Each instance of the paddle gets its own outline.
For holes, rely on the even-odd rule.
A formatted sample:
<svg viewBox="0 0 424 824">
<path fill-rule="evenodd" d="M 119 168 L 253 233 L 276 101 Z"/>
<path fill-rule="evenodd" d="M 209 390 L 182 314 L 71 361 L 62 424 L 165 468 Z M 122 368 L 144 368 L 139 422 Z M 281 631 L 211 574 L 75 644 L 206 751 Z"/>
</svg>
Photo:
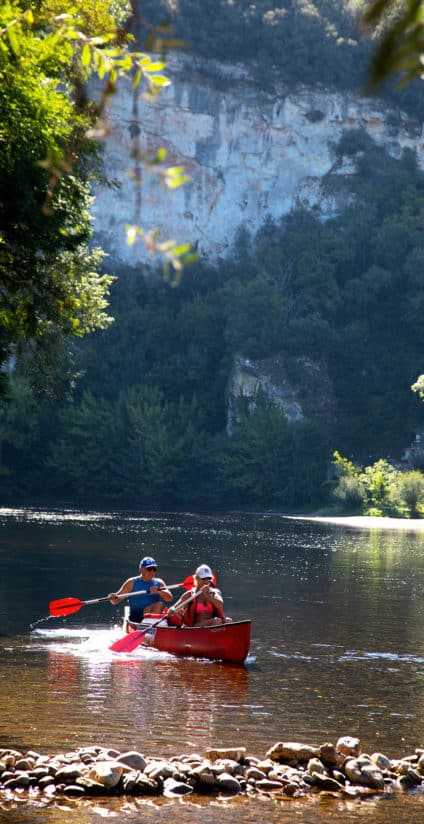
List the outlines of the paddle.
<svg viewBox="0 0 424 824">
<path fill-rule="evenodd" d="M 50 617 L 56 617 L 69 615 L 78 612 L 84 606 L 97 603 L 108 600 L 108 596 L 98 598 L 84 601 L 73 597 L 68 597 L 49 602 L 49 609 Z M 194 584 L 193 576 L 189 575 L 182 583 L 175 584 L 167 587 L 167 589 L 174 589 L 178 588 L 191 589 Z M 139 595 L 146 594 L 141 592 L 129 592 L 118 597 L 122 600 Z"/>
<path fill-rule="evenodd" d="M 124 652 L 131 652 L 142 643 L 143 640 L 146 635 L 163 621 L 165 616 L 161 615 L 159 619 L 143 630 L 136 630 L 123 636 L 108 647 L 111 651 L 123 653 Z M 191 595 L 184 603 L 185 606 L 192 602 L 196 598 L 197 598 L 207 585 L 206 585 Z"/>
</svg>

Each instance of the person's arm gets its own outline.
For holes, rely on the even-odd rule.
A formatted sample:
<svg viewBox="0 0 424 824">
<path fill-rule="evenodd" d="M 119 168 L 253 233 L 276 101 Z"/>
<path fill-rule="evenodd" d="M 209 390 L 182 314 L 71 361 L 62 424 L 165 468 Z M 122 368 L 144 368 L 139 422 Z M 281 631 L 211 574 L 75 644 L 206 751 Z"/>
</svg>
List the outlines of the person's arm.
<svg viewBox="0 0 424 824">
<path fill-rule="evenodd" d="M 204 594 L 206 598 L 211 602 L 214 607 L 223 609 L 223 598 L 221 593 L 219 589 L 212 587 L 206 587 L 204 590 Z"/>
<path fill-rule="evenodd" d="M 159 586 L 154 586 L 150 588 L 149 593 L 154 594 L 158 594 L 165 602 L 169 603 L 173 600 L 173 596 L 171 592 L 167 588 L 165 583 L 162 579 L 158 579 L 159 581 Z"/>
<path fill-rule="evenodd" d="M 168 614 L 180 613 L 184 613 L 186 608 L 185 604 L 187 600 L 193 593 L 189 591 L 184 593 L 168 611 Z"/>
<path fill-rule="evenodd" d="M 132 592 L 134 583 L 132 578 L 125 581 L 117 592 L 113 592 L 108 595 L 109 601 L 114 605 L 120 604 L 122 599 L 119 596 Z"/>
</svg>

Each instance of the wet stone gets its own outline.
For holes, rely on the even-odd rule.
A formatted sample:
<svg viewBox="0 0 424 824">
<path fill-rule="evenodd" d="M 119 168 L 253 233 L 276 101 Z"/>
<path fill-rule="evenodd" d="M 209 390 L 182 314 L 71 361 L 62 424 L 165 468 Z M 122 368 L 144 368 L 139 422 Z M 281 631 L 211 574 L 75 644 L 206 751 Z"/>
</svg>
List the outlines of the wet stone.
<svg viewBox="0 0 424 824">
<path fill-rule="evenodd" d="M 216 785 L 219 791 L 231 794 L 238 794 L 241 789 L 239 781 L 233 776 L 228 773 L 224 772 L 216 777 Z"/>
<path fill-rule="evenodd" d="M 163 791 L 165 796 L 168 797 L 185 795 L 193 792 L 193 788 L 189 784 L 176 780 L 172 778 L 167 778 L 164 783 Z"/>
<path fill-rule="evenodd" d="M 338 739 L 336 746 L 336 750 L 340 753 L 347 756 L 352 756 L 357 757 L 361 754 L 362 750 L 360 739 L 349 736 L 345 736 Z"/>
<path fill-rule="evenodd" d="M 333 778 L 327 775 L 323 775 L 322 773 L 315 772 L 310 775 L 314 780 L 315 786 L 324 791 L 337 792 L 343 789 L 343 786 Z"/>
<path fill-rule="evenodd" d="M 226 759 L 237 761 L 244 759 L 246 752 L 246 748 L 242 746 L 241 747 L 235 748 L 207 749 L 206 753 L 206 757 L 211 761 Z"/>
<path fill-rule="evenodd" d="M 273 792 L 277 791 L 282 790 L 284 785 L 281 781 L 272 780 L 265 778 L 256 782 L 256 786 L 258 790 L 268 792 Z"/>
<path fill-rule="evenodd" d="M 119 782 L 124 772 L 124 765 L 114 761 L 106 761 L 102 762 L 96 762 L 92 765 L 90 767 L 87 773 L 87 777 L 109 789 L 114 788 Z"/>
<path fill-rule="evenodd" d="M 62 783 L 68 784 L 72 784 L 75 780 L 81 776 L 84 770 L 84 766 L 81 761 L 75 764 L 68 764 L 60 767 L 55 773 L 55 782 L 59 784 Z"/>
<path fill-rule="evenodd" d="M 41 789 L 45 790 L 46 787 L 51 786 L 55 787 L 55 785 L 51 776 L 47 775 L 43 777 L 39 777 L 38 784 L 40 788 Z"/>
<path fill-rule="evenodd" d="M 290 763 L 291 762 L 307 762 L 314 757 L 319 757 L 319 748 L 311 746 L 306 744 L 294 742 L 279 742 L 269 749 L 266 754 L 271 760 Z"/>
<path fill-rule="evenodd" d="M 375 763 L 378 768 L 384 771 L 391 771 L 391 762 L 385 755 L 381 753 L 375 752 L 370 757 L 373 763 Z"/>
<path fill-rule="evenodd" d="M 70 784 L 72 785 L 67 785 L 64 791 L 64 794 L 68 796 L 75 797 L 80 797 L 84 795 L 84 788 L 80 786 Z"/>
<path fill-rule="evenodd" d="M 136 751 L 131 751 L 123 753 L 116 758 L 117 762 L 121 763 L 133 769 L 137 770 L 144 771 L 147 763 L 146 760 L 142 754 Z"/>
<path fill-rule="evenodd" d="M 245 775 L 246 779 L 253 778 L 256 780 L 262 780 L 266 778 L 266 773 L 262 771 L 255 767 L 250 767 L 245 771 Z"/>
<path fill-rule="evenodd" d="M 79 797 L 118 795 L 177 797 L 195 793 L 212 797 L 227 795 L 257 796 L 281 794 L 289 797 L 316 796 L 317 792 L 334 796 L 340 793 L 349 798 L 365 798 L 384 793 L 385 797 L 401 792 L 424 790 L 424 749 L 416 750 L 413 755 L 390 760 L 382 753 L 362 754 L 360 741 L 347 736 L 339 740 L 335 746 L 329 742 L 317 747 L 298 742 L 279 742 L 267 751 L 266 757 L 246 756 L 243 748 L 208 749 L 204 757 L 198 754 L 184 754 L 170 758 L 146 757 L 136 750 L 122 752 L 104 747 L 89 747 L 49 757 L 27 751 L 25 756 L 15 750 L 7 749 L 0 750 L 0 791 L 5 791 L 11 803 L 26 803 L 37 798 L 44 804 L 50 803 L 50 797 L 70 796 Z"/>
</svg>

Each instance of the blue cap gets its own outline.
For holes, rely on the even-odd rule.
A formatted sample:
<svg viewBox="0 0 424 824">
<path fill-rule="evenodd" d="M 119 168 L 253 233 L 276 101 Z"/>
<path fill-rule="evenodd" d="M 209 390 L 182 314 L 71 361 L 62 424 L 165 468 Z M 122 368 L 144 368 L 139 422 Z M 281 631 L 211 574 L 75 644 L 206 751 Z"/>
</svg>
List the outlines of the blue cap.
<svg viewBox="0 0 424 824">
<path fill-rule="evenodd" d="M 151 557 L 147 556 L 140 561 L 139 567 L 140 569 L 142 568 L 157 567 L 156 561 Z"/>
</svg>

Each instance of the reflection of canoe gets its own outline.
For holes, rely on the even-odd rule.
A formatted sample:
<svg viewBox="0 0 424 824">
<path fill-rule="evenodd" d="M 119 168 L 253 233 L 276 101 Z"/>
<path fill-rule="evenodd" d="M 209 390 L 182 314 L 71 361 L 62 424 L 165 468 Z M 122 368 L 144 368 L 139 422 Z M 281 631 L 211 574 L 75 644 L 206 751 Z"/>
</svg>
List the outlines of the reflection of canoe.
<svg viewBox="0 0 424 824">
<path fill-rule="evenodd" d="M 146 636 L 146 646 L 152 646 L 158 650 L 178 655 L 219 660 L 239 664 L 243 663 L 249 652 L 251 622 L 248 620 L 225 623 L 207 627 L 177 627 L 159 626 Z"/>
</svg>

